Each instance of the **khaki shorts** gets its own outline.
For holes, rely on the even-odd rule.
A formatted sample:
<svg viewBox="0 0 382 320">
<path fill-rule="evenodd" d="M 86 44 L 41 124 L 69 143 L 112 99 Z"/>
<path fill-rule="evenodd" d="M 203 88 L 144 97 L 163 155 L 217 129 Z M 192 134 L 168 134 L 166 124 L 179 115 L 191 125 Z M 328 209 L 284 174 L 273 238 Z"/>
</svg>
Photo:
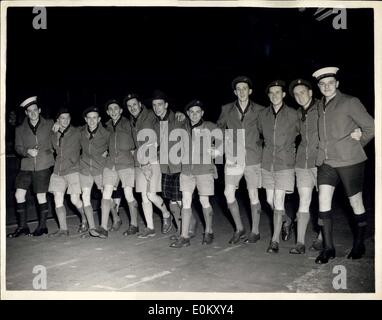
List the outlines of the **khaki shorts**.
<svg viewBox="0 0 382 320">
<path fill-rule="evenodd" d="M 296 178 L 297 188 L 312 188 L 312 190 L 315 186 L 317 190 L 317 168 L 307 168 L 309 169 L 296 168 L 295 170 Z"/>
<path fill-rule="evenodd" d="M 193 193 L 196 187 L 199 195 L 204 196 L 209 196 L 214 195 L 214 179 L 213 174 L 193 175 L 189 175 L 181 174 L 180 177 L 180 191 Z"/>
<path fill-rule="evenodd" d="M 109 185 L 113 185 L 116 189 L 120 180 L 123 188 L 128 187 L 134 187 L 135 177 L 135 172 L 134 168 L 128 168 L 116 171 L 115 169 L 104 168 L 103 175 L 103 184 L 104 186 Z"/>
<path fill-rule="evenodd" d="M 59 176 L 59 175 L 53 173 L 50 178 L 49 186 L 48 191 L 53 193 L 54 192 L 60 192 L 70 194 L 81 194 L 80 176 L 78 172 L 74 172 L 76 173 L 71 173 L 63 176 Z"/>
<path fill-rule="evenodd" d="M 80 174 L 80 184 L 82 189 L 87 188 L 91 189 L 94 183 L 95 183 L 98 189 L 101 190 L 102 190 L 103 184 L 102 174 L 96 176 Z"/>
<path fill-rule="evenodd" d="M 288 169 L 277 171 L 268 171 L 262 168 L 262 182 L 263 188 L 267 189 L 278 190 L 283 190 L 287 193 L 294 193 L 295 177 L 295 169 Z"/>
<path fill-rule="evenodd" d="M 162 176 L 160 166 L 159 164 L 153 164 L 143 167 L 136 167 L 135 170 L 136 188 L 136 192 L 141 193 L 146 192 L 150 192 L 154 193 L 161 192 L 161 180 Z M 151 177 L 148 179 L 145 174 Z"/>
<path fill-rule="evenodd" d="M 232 185 L 238 188 L 241 179 L 244 175 L 247 185 L 247 190 L 254 190 L 261 187 L 262 183 L 261 164 L 245 166 L 244 171 L 239 168 L 233 168 L 230 166 L 225 165 L 225 185 Z"/>
</svg>

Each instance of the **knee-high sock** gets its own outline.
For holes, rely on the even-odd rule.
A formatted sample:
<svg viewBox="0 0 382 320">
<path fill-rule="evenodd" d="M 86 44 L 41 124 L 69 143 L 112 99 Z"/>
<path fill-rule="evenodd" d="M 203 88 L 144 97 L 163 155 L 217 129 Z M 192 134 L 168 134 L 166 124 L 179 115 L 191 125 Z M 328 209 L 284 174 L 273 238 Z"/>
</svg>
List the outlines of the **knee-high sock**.
<svg viewBox="0 0 382 320">
<path fill-rule="evenodd" d="M 111 199 L 111 203 L 110 210 L 112 215 L 113 223 L 114 223 L 119 220 L 120 220 L 120 217 L 119 217 L 117 209 L 115 204 Z"/>
<path fill-rule="evenodd" d="M 205 231 L 205 233 L 213 233 L 212 227 L 213 215 L 213 210 L 211 206 L 210 206 L 206 208 L 202 208 L 205 221 L 206 226 Z"/>
<path fill-rule="evenodd" d="M 240 231 L 244 229 L 241 218 L 238 203 L 236 199 L 234 202 L 230 203 L 228 203 L 228 207 L 232 216 L 236 227 L 236 231 Z"/>
<path fill-rule="evenodd" d="M 188 229 L 189 231 L 191 217 L 192 215 L 192 209 L 190 208 L 183 208 L 182 211 L 181 216 L 182 214 L 182 237 L 187 238 L 189 238 Z"/>
<path fill-rule="evenodd" d="M 152 229 L 154 229 L 153 216 L 153 209 L 152 204 L 150 201 L 146 203 L 144 201 L 142 204 L 144 214 L 147 225 L 147 228 Z"/>
<path fill-rule="evenodd" d="M 82 201 L 81 200 L 81 205 L 80 207 L 76 207 L 79 212 L 81 215 L 81 223 L 85 223 L 86 222 L 86 218 L 84 210 Z"/>
<path fill-rule="evenodd" d="M 297 212 L 296 217 L 297 215 L 297 242 L 300 243 L 304 244 L 305 242 L 305 237 L 306 231 L 309 221 L 310 217 L 310 213 L 308 212 Z"/>
<path fill-rule="evenodd" d="M 16 206 L 16 211 L 18 216 L 19 222 L 19 227 L 23 228 L 26 227 L 27 227 L 27 206 L 26 202 L 21 202 L 23 203 L 17 203 Z"/>
<path fill-rule="evenodd" d="M 90 229 L 94 229 L 95 227 L 95 223 L 93 213 L 93 209 L 91 205 L 90 206 L 86 206 L 85 205 L 84 210 L 88 223 Z"/>
<path fill-rule="evenodd" d="M 110 216 L 111 200 L 109 199 L 102 199 L 101 204 L 101 210 L 102 214 L 101 219 L 101 225 L 106 231 L 108 227 L 109 214 Z"/>
<path fill-rule="evenodd" d="M 177 226 L 178 232 L 180 232 L 181 226 L 181 207 L 177 204 L 179 203 L 170 202 L 169 207 L 170 211 L 172 214 L 175 220 Z"/>
<path fill-rule="evenodd" d="M 333 225 L 332 212 L 330 209 L 329 211 L 321 212 L 320 210 L 319 214 L 319 218 L 321 218 L 322 222 L 322 232 L 324 247 L 326 249 L 334 249 L 333 236 Z"/>
<path fill-rule="evenodd" d="M 67 230 L 66 212 L 66 210 L 65 206 L 60 206 L 62 207 L 56 207 L 56 212 L 59 222 L 59 228 L 62 230 Z"/>
<path fill-rule="evenodd" d="M 39 226 L 41 228 L 46 228 L 46 222 L 48 214 L 48 203 L 46 202 L 38 205 L 40 215 Z"/>
<path fill-rule="evenodd" d="M 260 216 L 261 208 L 260 203 L 256 203 L 258 204 L 251 204 L 251 208 L 252 224 L 252 233 L 257 234 L 259 234 L 259 230 Z"/>
<path fill-rule="evenodd" d="M 272 240 L 279 243 L 280 239 L 280 234 L 282 226 L 283 218 L 284 214 L 285 216 L 285 211 L 283 210 L 276 210 L 275 208 L 273 215 L 273 220 L 274 230 Z"/>
<path fill-rule="evenodd" d="M 355 220 L 357 225 L 356 226 L 355 234 L 354 237 L 353 246 L 356 247 L 362 245 L 363 245 L 364 241 L 365 234 L 367 226 L 367 217 L 366 213 L 363 213 L 359 215 L 354 215 Z"/>
<path fill-rule="evenodd" d="M 134 201 L 128 202 L 128 204 L 130 215 L 130 224 L 137 227 L 138 225 L 138 204 L 136 200 L 132 200 Z"/>
</svg>

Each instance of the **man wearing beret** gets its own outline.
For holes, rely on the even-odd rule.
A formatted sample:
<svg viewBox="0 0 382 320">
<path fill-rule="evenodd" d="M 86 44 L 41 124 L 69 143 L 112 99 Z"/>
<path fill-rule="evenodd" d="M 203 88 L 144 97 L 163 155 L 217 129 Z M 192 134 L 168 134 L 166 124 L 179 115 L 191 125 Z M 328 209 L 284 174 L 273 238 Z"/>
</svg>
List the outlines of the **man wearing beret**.
<svg viewBox="0 0 382 320">
<path fill-rule="evenodd" d="M 286 193 L 294 193 L 295 172 L 295 140 L 300 131 L 300 124 L 296 110 L 286 105 L 283 100 L 285 96 L 285 82 L 281 80 L 277 80 L 270 83 L 266 89 L 271 105 L 262 111 L 259 117 L 259 130 L 262 134 L 264 138 L 264 146 L 262 158 L 262 183 L 266 191 L 267 202 L 273 210 L 273 223 L 274 229 L 272 239 L 267 250 L 268 253 L 277 253 L 279 249 L 279 242 L 280 234 L 283 222 L 288 219 L 285 213 L 285 206 L 284 202 Z"/>
<path fill-rule="evenodd" d="M 316 263 L 321 264 L 326 263 L 336 255 L 333 239 L 332 229 L 333 225 L 331 208 L 333 195 L 336 186 L 341 180 L 353 211 L 356 224 L 356 229 L 353 242 L 353 247 L 347 258 L 360 259 L 365 253 L 364 237 L 367 221 L 366 211 L 363 204 L 362 193 L 365 162 L 367 158 L 363 148 L 374 136 L 374 121 L 358 98 L 344 94 L 338 89 L 339 85 L 337 78 L 338 67 L 326 67 L 313 72 L 313 77 L 317 79 L 318 86 L 323 96 L 318 106 L 319 116 L 319 149 L 316 163 L 318 168 L 319 202 L 319 216 L 323 223 L 322 228 L 324 243 L 324 248 L 316 259 Z M 353 131 L 358 128 L 362 131 L 362 136 L 359 141 L 352 136 Z"/>
<path fill-rule="evenodd" d="M 223 106 L 220 116 L 217 123 L 222 130 L 229 129 L 233 130 L 233 136 L 225 135 L 226 154 L 225 175 L 225 188 L 224 192 L 227 202 L 228 207 L 235 223 L 236 230 L 228 243 L 235 244 L 246 238 L 246 243 L 255 243 L 260 239 L 259 228 L 261 206 L 260 205 L 258 195 L 258 188 L 261 187 L 261 164 L 262 144 L 259 133 L 257 123 L 259 115 L 263 107 L 248 99 L 252 92 L 252 82 L 247 76 L 239 76 L 232 81 L 232 88 L 237 100 Z M 235 194 L 237 188 L 244 174 L 247 185 L 248 193 L 251 204 L 252 228 L 250 233 L 246 236 Z M 241 155 L 245 155 L 245 161 L 238 161 Z M 240 141 L 244 141 L 245 145 L 241 145 Z"/>
<path fill-rule="evenodd" d="M 169 247 L 178 248 L 185 247 L 190 245 L 189 231 L 192 214 L 191 208 L 193 195 L 195 188 L 198 190 L 199 198 L 202 207 L 205 224 L 205 229 L 202 244 L 212 244 L 214 237 L 212 226 L 213 211 L 208 197 L 214 195 L 214 181 L 217 177 L 217 171 L 212 159 L 218 150 L 213 147 L 214 142 L 218 148 L 222 141 L 215 141 L 213 130 L 218 129 L 217 125 L 211 122 L 203 120 L 204 109 L 203 104 L 200 100 L 194 100 L 186 105 L 186 112 L 189 118 L 184 125 L 184 129 L 182 139 L 182 172 L 180 176 L 180 189 L 183 195 L 182 200 L 183 205 L 182 212 L 182 219 L 181 236 Z"/>
<path fill-rule="evenodd" d="M 15 179 L 15 185 L 16 191 L 15 196 L 17 204 L 16 209 L 19 218 L 17 230 L 7 235 L 10 238 L 18 237 L 22 235 L 31 235 L 27 222 L 27 212 L 26 193 L 30 186 L 32 185 L 37 197 L 39 216 L 39 223 L 36 229 L 33 233 L 34 236 L 40 236 L 48 233 L 46 222 L 48 211 L 48 205 L 46 197 L 47 192 L 54 159 L 51 148 L 50 139 L 53 121 L 44 119 L 41 115 L 41 110 L 36 96 L 25 99 L 19 106 L 24 110 L 26 117 L 22 124 L 16 128 L 15 139 L 15 151 L 22 157 L 20 170 Z"/>
<path fill-rule="evenodd" d="M 138 95 L 134 93 L 130 93 L 125 98 L 124 102 L 131 116 L 131 124 L 132 132 L 136 148 L 135 152 L 136 192 L 141 193 L 142 197 L 142 205 L 147 226 L 138 236 L 140 238 L 146 238 L 156 236 L 153 219 L 153 204 L 161 211 L 163 219 L 162 228 L 162 233 L 168 233 L 172 227 L 170 214 L 166 207 L 162 198 L 156 193 L 161 192 L 161 171 L 157 151 L 158 146 L 159 128 L 156 117 L 153 111 L 146 108 L 139 99 Z M 146 148 L 151 148 L 151 153 L 147 159 L 140 158 L 140 149 L 144 144 Z M 148 143 L 139 139 L 139 135 L 145 136 L 144 130 L 147 130 L 147 134 L 151 134 L 152 138 Z"/>
<path fill-rule="evenodd" d="M 110 134 L 108 144 L 108 149 L 109 153 L 103 173 L 103 190 L 101 204 L 101 227 L 97 230 L 101 238 L 108 238 L 108 222 L 112 204 L 111 198 L 114 190 L 118 185 L 120 181 L 128 204 L 131 220 L 129 231 L 132 227 L 137 233 L 137 228 L 138 204 L 133 194 L 133 190 L 135 182 L 135 176 L 133 152 L 135 148 L 130 122 L 127 118 L 122 115 L 123 109 L 119 102 L 113 99 L 108 101 L 105 106 L 106 112 L 111 119 L 106 124 L 106 128 Z M 114 219 L 115 222 L 119 219 Z"/>
<path fill-rule="evenodd" d="M 86 125 L 81 128 L 81 140 L 80 140 L 82 152 L 80 160 L 80 181 L 82 192 L 82 199 L 84 206 L 84 211 L 87 219 L 89 230 L 89 234 L 92 236 L 99 236 L 98 232 L 96 231 L 92 205 L 91 204 L 91 190 L 94 183 L 101 192 L 103 189 L 102 175 L 107 159 L 107 154 L 110 132 L 106 130 L 100 122 L 101 120 L 99 108 L 94 107 L 90 107 L 84 110 L 83 115 Z M 82 232 L 86 231 L 87 227 L 86 223 L 82 223 Z M 113 222 L 117 227 L 121 224 L 117 224 L 119 220 Z"/>
<path fill-rule="evenodd" d="M 58 126 L 58 131 L 51 134 L 51 142 L 56 155 L 54 170 L 50 178 L 49 187 L 49 192 L 53 193 L 54 197 L 56 212 L 59 223 L 59 230 L 49 235 L 51 237 L 57 237 L 69 235 L 66 218 L 66 209 L 64 205 L 64 197 L 65 193 L 70 194 L 70 200 L 80 213 L 84 223 L 85 217 L 82 202 L 80 198 L 81 191 L 79 170 L 80 150 L 80 140 L 81 134 L 79 129 L 71 126 L 71 118 L 70 111 L 65 108 L 61 108 L 58 112 L 56 117 Z"/>
</svg>

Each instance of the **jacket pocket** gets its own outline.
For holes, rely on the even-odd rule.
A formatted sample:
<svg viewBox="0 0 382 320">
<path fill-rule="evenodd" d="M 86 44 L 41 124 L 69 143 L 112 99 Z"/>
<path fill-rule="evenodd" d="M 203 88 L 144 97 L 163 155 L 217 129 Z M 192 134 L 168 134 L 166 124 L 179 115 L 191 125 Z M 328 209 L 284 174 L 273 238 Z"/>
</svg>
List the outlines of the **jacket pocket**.
<svg viewBox="0 0 382 320">
<path fill-rule="evenodd" d="M 364 157 L 365 155 L 364 151 L 360 142 L 355 140 L 350 137 L 348 137 L 344 139 L 337 142 L 335 146 L 336 156 L 340 160 L 346 161 L 347 160 L 355 160 Z"/>
</svg>

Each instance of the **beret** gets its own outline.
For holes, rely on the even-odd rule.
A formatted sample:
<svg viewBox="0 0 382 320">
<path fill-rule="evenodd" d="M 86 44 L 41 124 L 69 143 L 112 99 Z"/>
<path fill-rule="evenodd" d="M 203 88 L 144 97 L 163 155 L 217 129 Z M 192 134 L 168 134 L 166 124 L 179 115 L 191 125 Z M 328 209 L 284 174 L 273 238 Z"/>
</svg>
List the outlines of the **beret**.
<svg viewBox="0 0 382 320">
<path fill-rule="evenodd" d="M 310 89 L 311 91 L 312 87 L 312 86 L 310 82 L 304 79 L 299 78 L 292 81 L 289 86 L 289 92 L 292 97 L 294 96 L 293 91 L 294 88 L 299 85 L 303 85 Z"/>
<path fill-rule="evenodd" d="M 245 76 L 237 76 L 232 82 L 232 86 L 233 90 L 236 90 L 236 85 L 239 83 L 247 83 L 250 89 L 254 88 L 253 87 L 253 85 L 251 79 Z"/>
</svg>

